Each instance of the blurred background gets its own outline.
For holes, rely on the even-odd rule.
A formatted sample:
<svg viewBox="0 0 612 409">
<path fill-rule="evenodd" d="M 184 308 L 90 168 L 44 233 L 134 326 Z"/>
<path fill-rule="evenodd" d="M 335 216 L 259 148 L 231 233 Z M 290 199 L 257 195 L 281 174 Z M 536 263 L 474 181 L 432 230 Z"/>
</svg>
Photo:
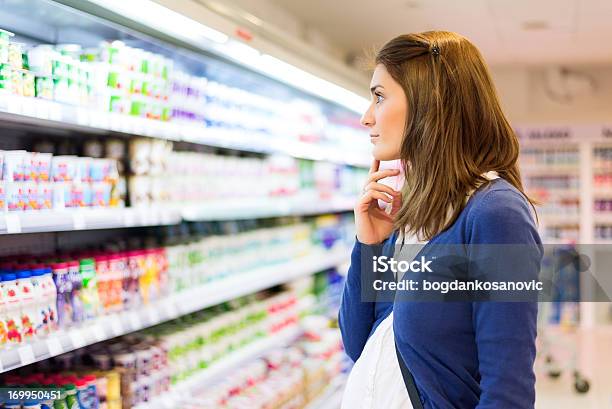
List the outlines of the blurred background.
<svg viewBox="0 0 612 409">
<path fill-rule="evenodd" d="M 539 202 L 540 234 L 549 246 L 542 266 L 560 276 L 553 302 L 540 305 L 537 362 L 537 408 L 612 408 L 612 307 L 612 57 L 610 1 L 404 0 L 365 1 L 229 0 L 0 0 L 0 366 L 3 387 L 0 396 L 3 408 L 338 408 L 351 363 L 343 351 L 336 318 L 354 234 L 352 208 L 370 165 L 370 142 L 358 119 L 368 106 L 370 73 L 363 68 L 369 54 L 398 34 L 438 29 L 456 31 L 475 43 L 488 61 L 502 104 L 521 142 L 520 165 L 525 188 Z M 27 388 L 29 395 L 9 393 Z"/>
</svg>

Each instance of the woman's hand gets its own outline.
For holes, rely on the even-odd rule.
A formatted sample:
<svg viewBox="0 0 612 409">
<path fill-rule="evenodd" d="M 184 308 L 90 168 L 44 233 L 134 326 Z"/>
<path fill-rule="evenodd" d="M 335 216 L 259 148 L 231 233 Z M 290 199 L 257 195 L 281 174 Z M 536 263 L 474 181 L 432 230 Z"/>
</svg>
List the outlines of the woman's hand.
<svg viewBox="0 0 612 409">
<path fill-rule="evenodd" d="M 368 179 L 364 188 L 363 194 L 357 203 L 354 209 L 357 237 L 360 242 L 368 245 L 381 243 L 390 236 L 393 231 L 393 217 L 401 207 L 402 203 L 401 193 L 384 184 L 378 183 L 379 180 L 392 176 L 396 176 L 400 173 L 398 169 L 388 169 L 379 171 L 380 160 L 373 160 Z M 385 208 L 379 206 L 378 200 L 391 204 L 391 209 L 390 213 L 385 212 Z"/>
</svg>

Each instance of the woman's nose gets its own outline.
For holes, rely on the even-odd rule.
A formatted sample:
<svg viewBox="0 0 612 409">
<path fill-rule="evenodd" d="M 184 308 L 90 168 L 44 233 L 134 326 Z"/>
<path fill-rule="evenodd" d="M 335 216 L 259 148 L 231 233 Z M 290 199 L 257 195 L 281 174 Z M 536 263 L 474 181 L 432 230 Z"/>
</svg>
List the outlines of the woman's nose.
<svg viewBox="0 0 612 409">
<path fill-rule="evenodd" d="M 373 116 L 371 112 L 371 106 L 362 116 L 360 120 L 361 125 L 365 127 L 370 127 L 374 125 L 374 120 Z"/>
</svg>

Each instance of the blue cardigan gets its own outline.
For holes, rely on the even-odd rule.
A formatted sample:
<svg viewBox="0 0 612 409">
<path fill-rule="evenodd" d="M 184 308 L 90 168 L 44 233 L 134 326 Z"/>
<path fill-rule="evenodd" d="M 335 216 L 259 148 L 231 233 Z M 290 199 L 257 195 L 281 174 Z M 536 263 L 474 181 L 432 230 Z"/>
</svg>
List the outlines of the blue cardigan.
<svg viewBox="0 0 612 409">
<path fill-rule="evenodd" d="M 443 408 L 516 409 L 533 408 L 535 399 L 535 378 L 533 367 L 536 351 L 535 343 L 536 335 L 537 302 L 467 301 L 451 302 L 362 302 L 361 297 L 361 258 L 363 253 L 393 256 L 397 234 L 393 234 L 380 246 L 368 246 L 357 241 L 351 254 L 351 263 L 343 293 L 339 317 L 339 323 L 346 352 L 354 362 L 358 359 L 369 337 L 380 323 L 393 309 L 395 339 L 402 357 L 413 376 L 425 409 Z M 539 250 L 526 261 L 531 266 L 539 266 L 542 257 L 541 244 L 532 216 L 530 205 L 522 194 L 504 179 L 496 179 L 475 192 L 454 224 L 430 240 L 425 248 L 433 244 L 521 244 L 532 245 Z"/>
</svg>

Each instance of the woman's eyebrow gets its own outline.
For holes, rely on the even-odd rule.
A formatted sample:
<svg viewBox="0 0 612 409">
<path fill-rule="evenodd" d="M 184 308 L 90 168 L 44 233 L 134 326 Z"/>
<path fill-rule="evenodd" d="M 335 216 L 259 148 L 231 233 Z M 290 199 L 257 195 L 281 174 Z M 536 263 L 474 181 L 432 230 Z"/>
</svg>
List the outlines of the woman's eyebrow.
<svg viewBox="0 0 612 409">
<path fill-rule="evenodd" d="M 370 87 L 370 92 L 373 93 L 376 88 L 383 88 L 383 89 L 385 88 L 381 85 L 377 84 Z"/>
</svg>

